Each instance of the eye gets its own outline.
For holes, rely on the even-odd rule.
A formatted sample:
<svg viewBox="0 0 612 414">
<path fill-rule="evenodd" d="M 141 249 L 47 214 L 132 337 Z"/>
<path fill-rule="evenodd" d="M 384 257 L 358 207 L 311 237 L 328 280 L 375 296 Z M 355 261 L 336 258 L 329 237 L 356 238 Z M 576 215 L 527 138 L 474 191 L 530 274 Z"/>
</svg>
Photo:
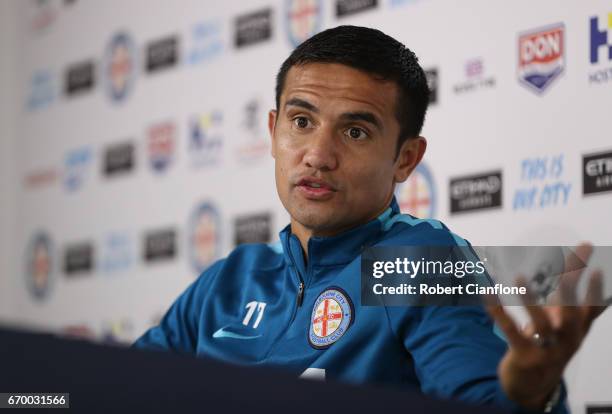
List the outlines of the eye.
<svg viewBox="0 0 612 414">
<path fill-rule="evenodd" d="M 304 129 L 308 127 L 309 127 L 310 122 L 308 118 L 301 116 L 299 116 L 293 119 L 293 124 L 299 129 Z"/>
<path fill-rule="evenodd" d="M 363 140 L 367 138 L 368 138 L 368 136 L 367 132 L 360 128 L 356 127 L 350 127 L 345 131 L 345 135 L 346 135 L 353 140 Z"/>
</svg>

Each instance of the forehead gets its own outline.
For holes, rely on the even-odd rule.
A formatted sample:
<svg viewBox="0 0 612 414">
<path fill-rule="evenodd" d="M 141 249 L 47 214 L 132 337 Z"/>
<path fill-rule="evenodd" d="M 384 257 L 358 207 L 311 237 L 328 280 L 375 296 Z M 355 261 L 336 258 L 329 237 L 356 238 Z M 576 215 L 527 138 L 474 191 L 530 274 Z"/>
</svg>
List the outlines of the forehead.
<svg viewBox="0 0 612 414">
<path fill-rule="evenodd" d="M 314 99 L 318 107 L 333 107 L 350 105 L 366 110 L 374 111 L 383 119 L 394 118 L 397 99 L 397 84 L 393 81 L 378 79 L 373 75 L 368 73 L 345 65 L 333 63 L 310 63 L 302 65 L 294 66 L 288 71 L 280 103 L 282 107 L 287 100 L 294 97 L 300 97 Z"/>
</svg>

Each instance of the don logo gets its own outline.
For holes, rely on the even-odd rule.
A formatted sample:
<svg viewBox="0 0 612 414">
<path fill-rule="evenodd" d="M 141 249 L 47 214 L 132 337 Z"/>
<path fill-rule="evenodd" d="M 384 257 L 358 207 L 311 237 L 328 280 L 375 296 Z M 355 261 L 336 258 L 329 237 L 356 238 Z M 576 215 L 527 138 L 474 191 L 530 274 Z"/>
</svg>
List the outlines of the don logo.
<svg viewBox="0 0 612 414">
<path fill-rule="evenodd" d="M 556 24 L 556 25 L 541 29 L 524 33 L 519 35 L 518 46 L 518 77 L 520 82 L 536 93 L 543 93 L 552 83 L 557 78 L 561 75 L 564 70 L 565 64 L 565 28 L 563 24 Z"/>
</svg>

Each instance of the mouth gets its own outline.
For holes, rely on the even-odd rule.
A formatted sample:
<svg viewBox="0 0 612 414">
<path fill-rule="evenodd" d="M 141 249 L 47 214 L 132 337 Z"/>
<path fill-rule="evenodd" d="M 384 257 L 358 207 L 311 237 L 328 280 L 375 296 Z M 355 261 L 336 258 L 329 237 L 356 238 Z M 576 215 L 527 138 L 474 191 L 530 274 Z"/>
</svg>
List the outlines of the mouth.
<svg viewBox="0 0 612 414">
<path fill-rule="evenodd" d="M 296 186 L 298 190 L 302 195 L 308 199 L 315 200 L 325 200 L 331 198 L 337 190 L 337 189 L 330 184 L 324 180 L 319 179 L 315 177 L 304 177 L 298 181 Z"/>
</svg>

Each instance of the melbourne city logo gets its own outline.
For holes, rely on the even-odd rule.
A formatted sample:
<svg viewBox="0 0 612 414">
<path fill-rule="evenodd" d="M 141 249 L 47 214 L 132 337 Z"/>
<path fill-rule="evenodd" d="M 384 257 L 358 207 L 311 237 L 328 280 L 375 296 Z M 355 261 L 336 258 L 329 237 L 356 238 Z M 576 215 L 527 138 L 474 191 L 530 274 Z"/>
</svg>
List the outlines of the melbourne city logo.
<svg viewBox="0 0 612 414">
<path fill-rule="evenodd" d="M 431 218 L 435 216 L 436 206 L 436 189 L 432 174 L 426 164 L 421 161 L 416 168 L 405 182 L 397 186 L 395 193 L 401 212 L 410 214 L 419 218 Z"/>
<path fill-rule="evenodd" d="M 174 155 L 176 144 L 176 125 L 172 122 L 168 121 L 155 124 L 149 127 L 147 133 L 147 145 L 150 165 L 155 172 L 164 172 L 172 162 Z"/>
<path fill-rule="evenodd" d="M 272 35 L 272 9 L 268 8 L 239 16 L 235 19 L 235 28 L 234 45 L 238 48 L 254 45 L 271 39 Z"/>
<path fill-rule="evenodd" d="M 490 89 L 495 87 L 496 81 L 494 77 L 485 74 L 484 61 L 480 58 L 476 58 L 467 61 L 464 66 L 465 79 L 463 81 L 458 83 L 453 86 L 454 93 L 458 95 L 474 92 L 481 90 Z"/>
<path fill-rule="evenodd" d="M 322 5 L 320 0 L 285 0 L 286 10 L 286 15 L 287 31 L 290 43 L 295 48 L 304 41 L 318 32 L 321 28 Z"/>
<path fill-rule="evenodd" d="M 106 90 L 110 98 L 116 102 L 122 102 L 128 97 L 133 87 L 136 77 L 138 67 L 135 44 L 130 36 L 126 32 L 121 32 L 114 35 L 108 45 L 104 57 L 102 67 L 104 82 Z"/>
<path fill-rule="evenodd" d="M 199 274 L 220 256 L 221 236 L 221 223 L 220 216 L 216 207 L 212 203 L 206 202 L 199 205 L 193 212 L 189 222 L 189 232 L 190 258 L 191 264 L 196 274 Z"/>
<path fill-rule="evenodd" d="M 463 212 L 501 207 L 502 201 L 502 175 L 501 171 L 495 171 L 474 175 L 455 178 L 450 179 L 450 210 L 451 214 Z"/>
<path fill-rule="evenodd" d="M 612 32 L 612 12 L 609 12 L 606 16 L 601 18 L 596 16 L 590 18 L 590 63 L 599 67 L 596 71 L 589 73 L 589 84 L 601 84 L 607 82 L 612 81 L 612 36 L 608 35 Z M 606 65 L 606 67 L 600 67 Z"/>
<path fill-rule="evenodd" d="M 523 159 L 520 164 L 520 184 L 514 193 L 513 202 L 513 210 L 518 211 L 548 208 L 567 205 L 569 200 L 573 184 L 564 177 L 564 154 L 555 154 L 557 155 L 529 158 Z"/>
<path fill-rule="evenodd" d="M 168 69 L 176 65 L 179 59 L 178 54 L 179 53 L 178 46 L 178 37 L 174 36 L 169 36 L 149 43 L 146 49 L 146 63 L 145 65 L 147 72 L 151 73 L 159 71 L 163 69 Z"/>
<path fill-rule="evenodd" d="M 588 154 L 583 156 L 583 194 L 585 195 L 612 191 L 612 151 L 607 151 L 598 153 Z"/>
<path fill-rule="evenodd" d="M 341 289 L 337 287 L 330 287 L 320 294 L 315 301 L 312 311 L 308 336 L 310 345 L 316 349 L 324 349 L 329 347 L 343 336 L 352 324 L 354 316 L 354 308 L 350 297 Z"/>
<path fill-rule="evenodd" d="M 222 54 L 224 47 L 222 39 L 222 29 L 220 21 L 206 21 L 195 24 L 191 29 L 191 33 L 189 49 L 186 55 L 186 60 L 188 64 L 193 65 L 199 64 L 205 62 L 210 61 Z"/>
<path fill-rule="evenodd" d="M 37 300 L 45 299 L 48 295 L 53 281 L 53 270 L 54 266 L 53 259 L 53 245 L 51 240 L 47 233 L 43 232 L 37 232 L 31 239 L 26 252 L 26 262 L 25 266 L 26 274 L 26 286 L 32 297 Z"/>
<path fill-rule="evenodd" d="M 223 114 L 219 111 L 212 111 L 210 112 L 193 116 L 189 121 L 189 150 L 191 161 L 193 167 L 202 167 L 214 165 L 219 163 L 223 146 L 223 135 L 222 131 L 223 121 Z"/>
<path fill-rule="evenodd" d="M 518 40 L 518 78 L 520 82 L 529 89 L 539 94 L 545 92 L 558 77 L 563 73 L 565 66 L 565 26 L 561 23 L 554 25 L 526 32 L 520 34 Z"/>
<path fill-rule="evenodd" d="M 68 192 L 74 192 L 81 188 L 87 178 L 93 158 L 93 152 L 91 148 L 87 147 L 83 147 L 72 150 L 65 155 L 64 186 Z"/>
</svg>

